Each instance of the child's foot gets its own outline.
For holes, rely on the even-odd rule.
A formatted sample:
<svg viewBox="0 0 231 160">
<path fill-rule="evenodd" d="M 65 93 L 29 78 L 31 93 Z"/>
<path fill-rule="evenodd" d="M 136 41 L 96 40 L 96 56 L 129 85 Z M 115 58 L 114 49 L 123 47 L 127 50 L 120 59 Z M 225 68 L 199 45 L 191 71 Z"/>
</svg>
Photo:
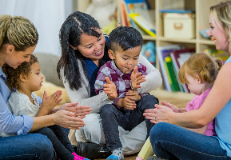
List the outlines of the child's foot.
<svg viewBox="0 0 231 160">
<path fill-rule="evenodd" d="M 123 154 L 122 153 L 122 148 L 117 148 L 119 149 L 116 149 L 112 151 L 112 155 L 110 155 L 110 156 L 105 159 L 107 160 L 123 160 L 124 158 Z"/>
<path fill-rule="evenodd" d="M 78 155 L 74 152 L 72 153 L 74 156 L 74 160 L 90 160 L 87 158 L 85 158 Z"/>
<path fill-rule="evenodd" d="M 142 157 L 137 156 L 136 159 L 137 160 L 145 160 L 141 158 Z"/>
</svg>

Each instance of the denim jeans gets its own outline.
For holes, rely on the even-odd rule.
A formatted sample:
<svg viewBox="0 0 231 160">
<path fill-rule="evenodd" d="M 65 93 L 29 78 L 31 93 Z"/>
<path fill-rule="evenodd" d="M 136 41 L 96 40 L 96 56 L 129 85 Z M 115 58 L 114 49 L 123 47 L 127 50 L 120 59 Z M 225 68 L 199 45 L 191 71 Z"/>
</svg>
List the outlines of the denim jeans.
<svg viewBox="0 0 231 160">
<path fill-rule="evenodd" d="M 151 130 L 150 135 L 150 139 L 153 149 L 154 153 L 158 156 L 166 159 L 170 159 L 193 160 L 231 160 L 231 157 L 226 156 L 226 151 L 222 149 L 220 145 L 218 140 L 214 137 L 201 134 L 193 132 L 178 126 L 171 124 L 162 122 L 155 125 Z"/>
<path fill-rule="evenodd" d="M 40 133 L 47 136 L 51 141 L 53 145 L 54 149 L 58 156 L 61 160 L 72 160 L 74 159 L 74 155 L 72 154 L 74 151 L 74 150 L 68 138 L 67 132 L 66 132 L 65 128 L 61 127 L 57 125 L 52 126 L 46 127 L 40 129 L 34 132 L 36 133 Z"/>
<path fill-rule="evenodd" d="M 119 148 L 122 148 L 122 145 L 120 141 L 119 136 L 118 126 L 120 126 L 126 130 L 131 130 L 143 121 L 146 121 L 147 131 L 147 138 L 149 135 L 149 133 L 154 124 L 150 122 L 150 120 L 145 120 L 145 117 L 144 118 L 143 114 L 147 108 L 148 109 L 154 108 L 154 105 L 159 103 L 158 99 L 151 95 L 146 95 L 140 100 L 136 102 L 136 108 L 133 110 L 120 110 L 113 105 L 111 104 L 107 104 L 102 107 L 101 108 L 99 112 L 102 119 L 102 123 L 103 129 L 105 136 L 107 145 L 110 149 L 111 150 Z"/>
<path fill-rule="evenodd" d="M 54 151 L 53 146 L 50 140 L 45 136 L 41 134 L 29 133 L 31 134 L 15 136 L 0 138 L 0 160 L 48 160 L 52 160 L 54 157 Z"/>
</svg>

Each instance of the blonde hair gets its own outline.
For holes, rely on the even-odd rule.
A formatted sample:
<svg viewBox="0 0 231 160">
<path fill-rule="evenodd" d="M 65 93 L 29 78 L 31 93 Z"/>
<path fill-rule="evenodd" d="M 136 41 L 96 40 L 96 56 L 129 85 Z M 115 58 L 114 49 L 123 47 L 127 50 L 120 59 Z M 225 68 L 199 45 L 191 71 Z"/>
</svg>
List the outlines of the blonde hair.
<svg viewBox="0 0 231 160">
<path fill-rule="evenodd" d="M 219 27 L 219 24 L 221 24 L 224 30 L 228 40 L 231 41 L 231 30 L 230 32 L 231 26 L 231 1 L 225 1 L 227 2 L 222 2 L 216 5 L 210 7 L 210 14 L 212 14 L 214 18 L 215 22 Z"/>
<path fill-rule="evenodd" d="M 37 44 L 38 40 L 38 35 L 37 31 L 35 27 L 29 20 L 25 18 L 20 16 L 16 16 L 12 17 L 9 15 L 1 15 L 0 18 L 0 47 L 1 49 L 4 44 L 10 44 L 14 46 L 16 51 L 24 51 L 29 47 L 35 46 Z"/>
<path fill-rule="evenodd" d="M 197 74 L 203 81 L 210 83 L 214 83 L 215 80 L 218 73 L 218 72 L 222 66 L 222 64 L 221 60 L 217 59 L 215 61 L 212 57 L 205 53 L 196 53 L 198 54 L 193 54 L 190 58 L 185 61 L 185 62 L 181 67 L 179 71 L 178 76 L 179 79 L 182 84 L 187 83 L 189 83 L 187 79 L 186 78 L 185 74 L 187 74 L 193 77 L 194 78 L 196 78 Z"/>
</svg>

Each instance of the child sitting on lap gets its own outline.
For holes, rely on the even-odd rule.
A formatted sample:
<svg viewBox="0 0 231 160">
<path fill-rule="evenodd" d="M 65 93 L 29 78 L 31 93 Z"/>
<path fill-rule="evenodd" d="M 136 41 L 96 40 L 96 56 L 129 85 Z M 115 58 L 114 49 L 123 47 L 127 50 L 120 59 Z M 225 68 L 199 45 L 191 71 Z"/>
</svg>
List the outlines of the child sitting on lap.
<svg viewBox="0 0 231 160">
<path fill-rule="evenodd" d="M 153 109 L 155 104 L 159 103 L 158 99 L 151 95 L 147 93 L 143 94 L 138 93 L 137 89 L 141 87 L 139 84 L 145 81 L 144 79 L 146 74 L 146 67 L 138 62 L 138 60 L 143 42 L 141 34 L 135 29 L 131 27 L 118 27 L 112 31 L 109 35 L 110 44 L 110 48 L 108 52 L 109 56 L 112 60 L 106 63 L 100 68 L 95 84 L 95 88 L 97 95 L 104 91 L 108 94 L 108 98 L 113 101 L 113 103 L 102 106 L 99 112 L 102 119 L 102 124 L 108 148 L 112 151 L 112 155 L 106 158 L 109 160 L 123 160 L 122 145 L 119 136 L 118 126 L 122 127 L 126 130 L 131 130 L 140 123 L 145 120 L 147 128 L 147 138 L 149 135 L 149 133 L 154 124 L 147 120 L 143 115 L 146 109 Z"/>
<path fill-rule="evenodd" d="M 32 116 L 32 117 L 37 116 L 43 116 L 51 113 L 53 108 L 61 101 L 60 97 L 61 95 L 61 91 L 57 91 L 47 98 L 46 93 L 44 93 L 43 97 L 43 101 L 40 107 L 38 102 L 42 100 L 33 92 L 40 89 L 42 85 L 43 76 L 41 73 L 41 69 L 36 57 L 32 54 L 29 62 L 25 62 L 20 65 L 17 69 L 12 68 L 6 64 L 3 67 L 3 72 L 6 74 L 7 80 L 6 82 L 9 88 L 13 91 L 7 103 L 8 106 L 12 113 L 17 116 L 23 115 Z M 63 160 L 89 160 L 79 156 L 75 153 L 73 148 L 69 141 L 67 134 L 64 128 L 59 126 L 55 125 L 48 127 L 42 128 L 32 133 L 40 133 L 47 136 L 51 141 L 56 152 L 59 158 Z M 39 111 L 42 106 L 47 108 L 41 113 Z M 9 135 L 3 135 L 6 136 L 11 136 Z"/>
<path fill-rule="evenodd" d="M 179 79 L 182 84 L 186 83 L 187 84 L 190 91 L 195 95 L 193 99 L 193 100 L 188 103 L 187 102 L 186 108 L 178 108 L 175 106 L 166 102 L 160 102 L 164 105 L 170 108 L 175 112 L 180 113 L 199 109 L 208 95 L 211 89 L 216 78 L 217 74 L 220 69 L 223 63 L 219 60 L 215 60 L 211 57 L 208 55 L 204 53 L 198 53 L 193 55 L 192 55 L 181 67 L 179 71 L 178 76 Z M 199 133 L 204 134 L 208 136 L 212 136 L 216 135 L 214 123 L 214 120 L 207 125 L 202 128 L 198 129 L 194 129 L 188 128 L 186 129 Z M 146 159 L 154 154 L 152 150 L 152 147 L 150 142 L 149 139 L 148 139 L 139 154 L 136 160 L 141 160 Z"/>
</svg>

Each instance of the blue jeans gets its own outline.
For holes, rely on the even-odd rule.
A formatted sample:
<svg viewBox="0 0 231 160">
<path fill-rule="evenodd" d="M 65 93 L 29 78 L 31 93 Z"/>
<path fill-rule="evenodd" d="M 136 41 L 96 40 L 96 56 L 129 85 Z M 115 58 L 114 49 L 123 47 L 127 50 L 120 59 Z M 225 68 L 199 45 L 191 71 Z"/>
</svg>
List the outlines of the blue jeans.
<svg viewBox="0 0 231 160">
<path fill-rule="evenodd" d="M 54 157 L 54 151 L 53 146 L 50 140 L 45 136 L 41 134 L 40 134 L 30 133 L 32 134 L 23 135 L 8 137 L 0 138 L 0 160 L 33 160 L 52 160 Z"/>
<path fill-rule="evenodd" d="M 103 129 L 105 136 L 107 145 L 110 149 L 111 150 L 119 148 L 122 148 L 122 145 L 120 141 L 119 136 L 118 126 L 120 126 L 126 130 L 131 130 L 143 121 L 145 120 L 146 122 L 147 130 L 147 138 L 149 135 L 149 133 L 154 124 L 149 121 L 151 120 L 145 119 L 143 115 L 146 109 L 153 109 L 154 105 L 159 103 L 158 99 L 152 95 L 146 95 L 140 100 L 136 102 L 136 108 L 133 110 L 119 110 L 118 108 L 111 104 L 107 104 L 102 107 L 101 108 L 99 112 L 102 119 L 102 123 Z"/>
<path fill-rule="evenodd" d="M 74 159 L 74 155 L 72 154 L 74 151 L 74 149 L 71 144 L 68 138 L 68 136 L 65 128 L 62 127 L 57 125 L 52 125 L 54 126 L 45 127 L 38 130 L 33 133 L 40 133 L 48 137 L 52 143 L 55 151 L 60 159 L 63 160 L 72 160 Z"/>
<path fill-rule="evenodd" d="M 152 129 L 150 133 L 150 139 L 153 149 L 154 153 L 158 156 L 166 159 L 170 159 L 193 160 L 231 160 L 231 157 L 226 156 L 226 151 L 222 149 L 220 145 L 218 140 L 214 137 L 208 136 L 190 131 L 181 127 L 171 124 L 162 122 L 155 125 Z"/>
</svg>

